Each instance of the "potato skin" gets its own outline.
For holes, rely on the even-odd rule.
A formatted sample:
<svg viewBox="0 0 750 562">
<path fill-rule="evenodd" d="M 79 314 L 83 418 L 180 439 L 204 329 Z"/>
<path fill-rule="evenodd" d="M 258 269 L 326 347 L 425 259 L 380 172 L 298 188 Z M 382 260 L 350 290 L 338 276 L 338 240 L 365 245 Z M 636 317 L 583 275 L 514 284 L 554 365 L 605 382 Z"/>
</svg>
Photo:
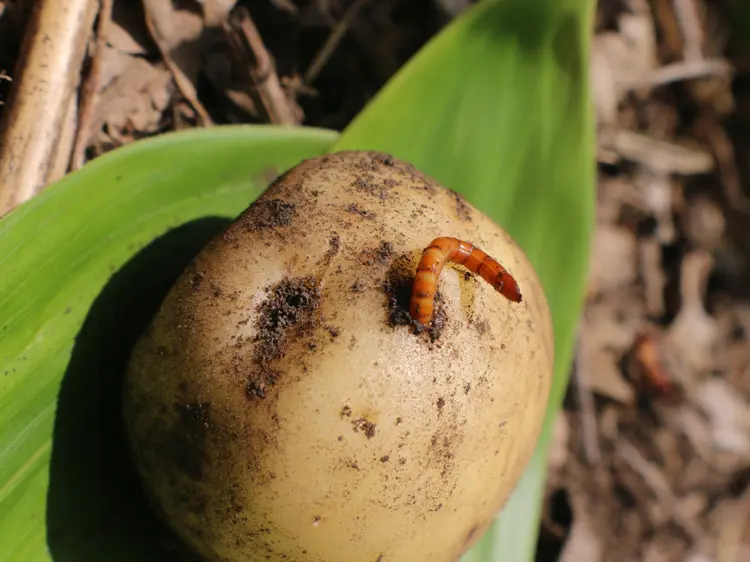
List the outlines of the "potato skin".
<svg viewBox="0 0 750 562">
<path fill-rule="evenodd" d="M 513 240 L 480 211 L 410 166 L 380 152 L 342 152 L 305 161 L 282 176 L 220 236 L 211 242 L 180 277 L 134 350 L 126 377 L 123 412 L 136 466 L 156 507 L 184 540 L 210 561 L 381 562 L 454 561 L 481 536 L 516 484 L 535 447 L 546 408 L 553 370 L 553 336 L 547 303 L 533 268 Z M 524 299 L 513 304 L 461 267 L 447 264 L 439 281 L 438 330 L 418 334 L 405 322 L 411 279 L 422 251 L 435 236 L 453 236 L 470 241 L 500 261 L 518 280 Z"/>
</svg>

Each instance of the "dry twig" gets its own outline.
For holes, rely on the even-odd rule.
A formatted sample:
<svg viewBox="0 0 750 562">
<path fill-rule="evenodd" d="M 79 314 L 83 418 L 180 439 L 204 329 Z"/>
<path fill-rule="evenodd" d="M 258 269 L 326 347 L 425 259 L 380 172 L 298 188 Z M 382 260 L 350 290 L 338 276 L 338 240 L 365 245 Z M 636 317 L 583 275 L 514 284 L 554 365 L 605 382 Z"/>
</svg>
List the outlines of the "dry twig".
<svg viewBox="0 0 750 562">
<path fill-rule="evenodd" d="M 169 0 L 155 0 L 144 3 L 145 23 L 161 54 L 165 64 L 170 71 L 177 87 L 198 115 L 204 126 L 209 126 L 213 123 L 208 112 L 199 99 L 194 85 L 173 57 L 170 48 L 169 40 L 165 36 L 163 27 L 172 15 L 172 8 Z"/>
<path fill-rule="evenodd" d="M 709 172 L 713 169 L 715 164 L 712 155 L 698 147 L 671 142 L 626 129 L 612 128 L 601 128 L 599 132 L 599 144 L 614 151 L 623 158 L 639 163 L 644 167 L 657 174 L 679 174 L 683 175 L 704 174 Z"/>
<path fill-rule="evenodd" d="M 583 446 L 586 460 L 591 466 L 599 463 L 601 457 L 598 442 L 598 430 L 593 397 L 590 380 L 590 367 L 585 360 L 586 354 L 581 351 L 582 346 L 581 335 L 579 330 L 577 349 L 573 368 L 576 381 L 577 396 L 580 409 L 580 416 L 583 433 Z"/>
<path fill-rule="evenodd" d="M 639 258 L 644 286 L 644 293 L 648 314 L 653 317 L 658 317 L 662 315 L 664 311 L 664 296 L 663 292 L 666 281 L 666 277 L 661 267 L 662 253 L 662 248 L 657 239 L 650 238 L 642 241 L 639 246 Z"/>
<path fill-rule="evenodd" d="M 52 154 L 52 158 L 49 163 L 47 175 L 47 184 L 63 177 L 68 172 L 76 136 L 77 124 L 78 104 L 76 96 L 72 96 L 64 115 L 56 148 Z"/>
<path fill-rule="evenodd" d="M 108 28 L 111 21 L 113 0 L 101 0 L 97 29 L 97 33 L 95 49 L 91 56 L 91 68 L 81 91 L 78 114 L 78 128 L 70 164 L 72 170 L 78 169 L 84 164 L 86 146 L 90 137 L 95 107 L 98 102 L 101 76 L 101 61 L 107 37 Z"/>
<path fill-rule="evenodd" d="M 284 90 L 277 75 L 273 61 L 263 42 L 261 37 L 247 9 L 240 7 L 230 16 L 230 20 L 225 26 L 225 32 L 235 55 L 239 59 L 239 63 L 247 69 L 255 89 L 254 93 L 260 107 L 265 111 L 267 119 L 272 123 L 282 125 L 297 125 L 301 122 L 302 114 L 300 108 L 289 99 Z"/>
<path fill-rule="evenodd" d="M 336 24 L 320 50 L 316 54 L 313 60 L 307 70 L 304 77 L 304 83 L 308 85 L 314 83 L 320 72 L 328 61 L 351 24 L 362 9 L 370 0 L 356 0 L 346 12 L 342 19 Z"/>
<path fill-rule="evenodd" d="M 56 179 L 60 171 L 53 163 L 62 159 L 67 163 L 71 154 L 57 156 L 59 150 L 69 151 L 72 147 L 72 140 L 66 140 L 66 117 L 75 101 L 75 93 L 79 82 L 86 49 L 98 8 L 98 0 L 67 0 L 63 2 L 36 2 L 24 38 L 14 77 L 14 86 L 0 123 L 0 216 L 41 191 L 45 185 Z"/>
<path fill-rule="evenodd" d="M 703 48 L 704 36 L 695 0 L 673 0 L 674 9 L 676 18 L 680 26 L 683 38 L 683 57 L 685 61 L 698 61 L 703 58 Z"/>
<path fill-rule="evenodd" d="M 744 213 L 750 213 L 750 199 L 744 194 L 740 174 L 737 165 L 735 151 L 732 142 L 723 128 L 714 122 L 710 127 L 709 138 L 716 159 L 724 193 L 732 209 Z"/>
<path fill-rule="evenodd" d="M 702 59 L 679 62 L 662 66 L 653 70 L 646 78 L 647 85 L 651 87 L 656 87 L 665 85 L 670 83 L 700 78 L 717 77 L 728 77 L 733 71 L 733 67 L 727 60 L 718 58 L 720 59 Z"/>
<path fill-rule="evenodd" d="M 679 503 L 664 475 L 655 464 L 644 458 L 636 447 L 628 440 L 623 438 L 618 443 L 617 450 L 621 458 L 637 473 L 641 476 L 646 484 L 651 490 L 664 509 L 670 513 L 674 521 L 691 537 L 696 537 L 700 535 L 700 529 L 696 526 L 695 522 L 682 514 L 679 510 Z"/>
</svg>

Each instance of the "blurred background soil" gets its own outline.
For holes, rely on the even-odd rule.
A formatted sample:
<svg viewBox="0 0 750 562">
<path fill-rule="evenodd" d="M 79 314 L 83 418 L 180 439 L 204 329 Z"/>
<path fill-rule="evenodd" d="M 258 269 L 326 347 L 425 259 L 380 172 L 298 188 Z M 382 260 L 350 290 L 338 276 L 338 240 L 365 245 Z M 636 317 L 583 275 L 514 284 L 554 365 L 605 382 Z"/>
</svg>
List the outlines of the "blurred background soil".
<svg viewBox="0 0 750 562">
<path fill-rule="evenodd" d="M 750 158 L 750 4 L 741 0 L 599 0 L 591 67 L 597 117 L 598 207 L 588 294 L 565 410 L 557 420 L 538 559 L 545 561 L 739 562 L 750 557 Z M 141 0 L 104 0 L 83 64 L 77 119 L 66 120 L 74 156 L 57 171 L 58 175 L 125 143 L 171 130 L 225 123 L 301 124 L 342 130 L 393 74 L 444 25 L 472 3 L 468 0 Z M 0 113 L 23 63 L 21 43 L 34 0 L 0 0 Z"/>
</svg>

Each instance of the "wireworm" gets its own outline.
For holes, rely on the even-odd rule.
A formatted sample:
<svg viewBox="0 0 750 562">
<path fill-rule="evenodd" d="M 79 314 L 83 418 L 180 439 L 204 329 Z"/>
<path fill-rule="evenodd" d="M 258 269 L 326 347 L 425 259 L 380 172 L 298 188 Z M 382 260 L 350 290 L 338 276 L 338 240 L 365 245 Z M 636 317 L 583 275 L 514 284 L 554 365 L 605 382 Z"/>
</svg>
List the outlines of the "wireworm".
<svg viewBox="0 0 750 562">
<path fill-rule="evenodd" d="M 424 250 L 417 268 L 410 303 L 410 315 L 419 324 L 426 326 L 432 322 L 434 310 L 434 301 L 439 277 L 444 265 L 448 261 L 462 265 L 473 273 L 477 274 L 501 294 L 511 301 L 518 303 L 523 300 L 516 280 L 503 266 L 483 251 L 468 242 L 450 237 L 438 237 Z"/>
</svg>

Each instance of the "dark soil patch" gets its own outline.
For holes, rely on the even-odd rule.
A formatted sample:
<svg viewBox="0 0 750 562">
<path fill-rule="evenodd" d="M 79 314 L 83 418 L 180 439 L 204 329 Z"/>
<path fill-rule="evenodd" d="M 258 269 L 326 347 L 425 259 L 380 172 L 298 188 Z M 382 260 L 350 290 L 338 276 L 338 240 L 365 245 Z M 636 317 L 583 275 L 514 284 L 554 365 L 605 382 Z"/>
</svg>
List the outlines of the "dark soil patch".
<svg viewBox="0 0 750 562">
<path fill-rule="evenodd" d="M 359 191 L 377 198 L 381 200 L 385 200 L 389 198 L 389 192 L 392 185 L 389 185 L 384 181 L 377 179 L 371 174 L 364 174 L 353 181 L 351 185 Z"/>
<path fill-rule="evenodd" d="M 454 199 L 455 203 L 455 207 L 457 215 L 461 220 L 468 222 L 472 221 L 472 210 L 462 195 L 452 190 L 449 190 Z"/>
<path fill-rule="evenodd" d="M 291 339 L 309 336 L 317 325 L 318 320 L 314 314 L 320 305 L 321 295 L 317 280 L 313 276 L 300 278 L 286 278 L 268 289 L 269 296 L 259 307 L 259 316 L 256 326 L 258 332 L 254 356 L 256 367 L 249 376 L 247 388 L 249 394 L 263 398 L 269 387 L 275 383 L 280 374 L 272 365 L 277 360 L 285 355 L 285 345 Z"/>
<path fill-rule="evenodd" d="M 446 427 L 442 427 L 436 430 L 431 439 L 430 462 L 440 467 L 441 471 L 441 476 L 444 480 L 449 478 L 455 466 L 455 451 L 462 440 L 462 436 L 454 425 Z"/>
<path fill-rule="evenodd" d="M 352 425 L 355 432 L 361 432 L 369 439 L 375 436 L 376 428 L 376 424 L 364 418 L 360 418 L 353 421 Z"/>
<path fill-rule="evenodd" d="M 259 199 L 250 207 L 244 217 L 243 224 L 251 231 L 257 231 L 265 229 L 286 226 L 290 226 L 296 215 L 296 209 L 294 204 L 286 202 L 280 199 Z"/>
<path fill-rule="evenodd" d="M 190 283 L 194 291 L 199 291 L 202 283 L 206 273 L 200 272 L 194 272 L 190 278 Z"/>
<path fill-rule="evenodd" d="M 347 212 L 359 215 L 363 218 L 372 220 L 377 216 L 374 212 L 364 209 L 353 203 L 346 207 Z"/>
<path fill-rule="evenodd" d="M 341 243 L 340 237 L 337 232 L 333 232 L 329 240 L 329 247 L 325 254 L 322 262 L 326 265 L 330 264 L 331 260 L 336 256 L 340 249 Z"/>
<path fill-rule="evenodd" d="M 365 249 L 361 255 L 361 261 L 364 266 L 371 266 L 377 264 L 382 264 L 380 265 L 388 264 L 394 253 L 394 251 L 392 243 L 383 241 L 377 247 Z"/>
</svg>

